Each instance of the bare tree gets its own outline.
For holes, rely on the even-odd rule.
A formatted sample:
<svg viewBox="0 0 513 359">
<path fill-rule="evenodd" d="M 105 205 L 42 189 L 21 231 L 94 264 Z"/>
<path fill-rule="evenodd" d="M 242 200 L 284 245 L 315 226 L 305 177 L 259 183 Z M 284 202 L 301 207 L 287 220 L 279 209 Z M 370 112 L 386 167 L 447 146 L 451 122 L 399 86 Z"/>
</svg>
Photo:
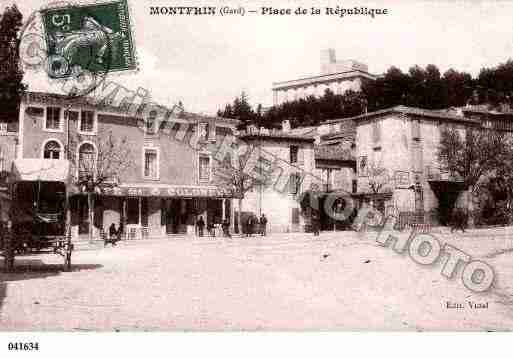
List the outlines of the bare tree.
<svg viewBox="0 0 513 359">
<path fill-rule="evenodd" d="M 88 227 L 89 240 L 92 240 L 94 217 L 94 195 L 103 193 L 105 189 L 114 187 L 118 185 L 123 175 L 132 166 L 131 155 L 131 150 L 126 138 L 117 139 L 111 131 L 105 134 L 98 134 L 93 142 L 82 142 L 86 139 L 80 135 L 75 135 L 70 138 L 70 143 L 67 150 L 67 157 L 71 163 L 73 184 L 77 186 L 81 192 L 87 194 L 89 229 Z"/>
<path fill-rule="evenodd" d="M 239 231 L 241 230 L 241 214 L 243 206 L 243 200 L 246 193 L 259 184 L 264 184 L 244 171 L 248 155 L 240 155 L 235 149 L 230 155 L 225 157 L 223 161 L 217 161 L 217 166 L 215 167 L 216 175 L 216 179 L 224 185 L 233 189 L 238 198 L 238 207 L 237 220 Z"/>
<path fill-rule="evenodd" d="M 470 227 L 473 226 L 473 207 L 474 197 L 478 192 L 483 178 L 491 174 L 503 165 L 500 162 L 509 151 L 506 137 L 503 134 L 496 131 L 477 128 L 467 128 L 463 136 L 456 130 L 452 128 L 442 130 L 438 153 L 438 158 L 442 166 L 451 173 L 458 175 L 461 179 L 467 191 L 466 207 L 469 213 L 468 219 Z"/>
</svg>

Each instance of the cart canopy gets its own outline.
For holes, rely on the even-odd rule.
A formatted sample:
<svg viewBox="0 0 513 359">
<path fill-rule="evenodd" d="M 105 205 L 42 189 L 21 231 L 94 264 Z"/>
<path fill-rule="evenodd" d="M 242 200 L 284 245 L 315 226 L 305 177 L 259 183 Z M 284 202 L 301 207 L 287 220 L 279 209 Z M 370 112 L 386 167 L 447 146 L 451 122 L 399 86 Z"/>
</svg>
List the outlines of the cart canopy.
<svg viewBox="0 0 513 359">
<path fill-rule="evenodd" d="M 12 182 L 25 181 L 48 181 L 63 182 L 69 185 L 70 179 L 70 163 L 68 160 L 52 159 L 16 159 L 13 163 L 12 178 Z"/>
</svg>

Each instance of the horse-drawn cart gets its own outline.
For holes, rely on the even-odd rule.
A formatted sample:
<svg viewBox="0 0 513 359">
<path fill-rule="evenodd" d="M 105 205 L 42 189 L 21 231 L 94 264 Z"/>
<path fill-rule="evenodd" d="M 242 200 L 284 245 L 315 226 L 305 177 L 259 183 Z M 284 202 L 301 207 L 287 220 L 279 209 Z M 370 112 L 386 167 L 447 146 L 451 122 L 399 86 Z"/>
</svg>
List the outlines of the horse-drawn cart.
<svg viewBox="0 0 513 359">
<path fill-rule="evenodd" d="M 18 159 L 13 162 L 13 167 L 9 180 L 9 213 L 7 225 L 3 232 L 3 254 L 5 258 L 5 268 L 10 270 L 14 264 L 14 257 L 47 252 L 61 255 L 64 259 L 65 268 L 70 270 L 73 246 L 71 242 L 69 204 L 69 190 L 70 168 L 69 161 L 52 159 Z"/>
</svg>

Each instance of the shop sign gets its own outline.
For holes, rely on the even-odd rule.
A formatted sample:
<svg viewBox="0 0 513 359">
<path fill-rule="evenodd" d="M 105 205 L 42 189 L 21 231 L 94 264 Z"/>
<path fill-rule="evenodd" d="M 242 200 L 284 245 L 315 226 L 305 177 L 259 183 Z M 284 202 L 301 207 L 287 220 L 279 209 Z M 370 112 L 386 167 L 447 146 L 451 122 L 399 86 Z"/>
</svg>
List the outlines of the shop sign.
<svg viewBox="0 0 513 359">
<path fill-rule="evenodd" d="M 233 191 L 225 188 L 212 188 L 202 187 L 180 186 L 172 186 L 168 187 L 118 187 L 107 189 L 103 192 L 107 195 L 118 196 L 155 197 L 231 197 L 235 197 Z"/>
</svg>

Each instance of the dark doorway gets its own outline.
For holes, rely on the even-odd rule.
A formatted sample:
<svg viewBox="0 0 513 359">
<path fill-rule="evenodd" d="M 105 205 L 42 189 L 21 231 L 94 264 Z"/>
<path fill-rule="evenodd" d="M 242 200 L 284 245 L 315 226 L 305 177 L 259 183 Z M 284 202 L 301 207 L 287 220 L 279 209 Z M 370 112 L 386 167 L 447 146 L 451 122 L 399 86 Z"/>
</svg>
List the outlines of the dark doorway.
<svg viewBox="0 0 513 359">
<path fill-rule="evenodd" d="M 183 213 L 182 207 L 182 203 L 181 199 L 171 198 L 173 199 L 168 199 L 163 203 L 164 207 L 163 209 L 165 213 L 165 218 L 166 234 L 173 234 L 186 233 L 186 217 Z"/>
<path fill-rule="evenodd" d="M 332 196 L 328 196 L 328 194 L 323 194 L 318 197 L 319 198 L 320 228 L 321 231 L 328 231 L 343 230 L 347 229 L 350 221 L 350 219 L 340 220 L 337 218 L 342 218 L 347 205 L 346 201 L 342 196 L 336 197 Z M 329 214 L 333 212 L 333 216 Z"/>
<path fill-rule="evenodd" d="M 88 234 L 89 230 L 89 220 L 88 205 L 87 196 L 81 196 L 79 197 L 78 198 L 78 210 L 79 220 L 78 233 L 81 234 Z"/>
<path fill-rule="evenodd" d="M 438 218 L 441 225 L 446 226 L 450 224 L 451 215 L 453 210 L 455 206 L 456 201 L 459 195 L 463 189 L 463 184 L 458 182 L 440 181 L 430 181 L 431 188 L 432 188 L 438 200 Z"/>
</svg>

